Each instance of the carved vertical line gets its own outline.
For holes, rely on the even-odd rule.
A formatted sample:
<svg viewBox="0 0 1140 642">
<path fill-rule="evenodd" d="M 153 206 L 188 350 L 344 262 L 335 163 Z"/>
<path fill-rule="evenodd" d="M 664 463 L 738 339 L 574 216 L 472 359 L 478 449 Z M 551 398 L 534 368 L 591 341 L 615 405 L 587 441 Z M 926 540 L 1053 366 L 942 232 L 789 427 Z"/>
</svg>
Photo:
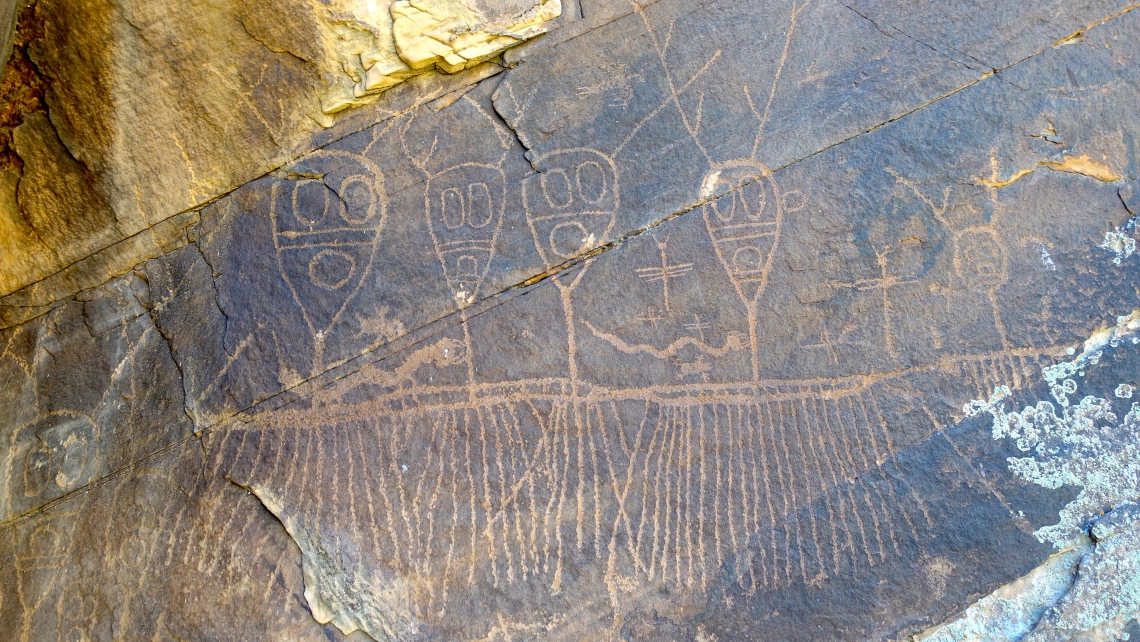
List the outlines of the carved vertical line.
<svg viewBox="0 0 1140 642">
<path fill-rule="evenodd" d="M 753 403 L 747 406 L 748 425 L 751 438 L 750 448 L 752 464 L 754 499 L 754 521 L 757 526 L 755 535 L 756 539 L 756 547 L 759 551 L 763 581 L 765 587 L 769 587 L 770 575 L 767 546 L 762 543 L 763 530 L 759 527 L 760 515 L 761 477 L 763 477 L 763 494 L 765 502 L 769 509 L 769 520 L 766 525 L 771 531 L 772 525 L 769 483 L 767 473 L 767 464 L 762 453 L 764 448 L 759 413 L 759 406 Z M 759 454 L 762 463 L 756 463 Z"/>
<path fill-rule="evenodd" d="M 785 547 L 785 581 L 791 583 L 790 551 L 789 536 L 790 527 L 788 523 L 789 508 L 788 501 L 788 491 L 785 485 L 778 445 L 781 440 L 775 435 L 778 423 L 770 405 L 766 401 L 762 406 L 762 414 L 765 418 L 773 442 L 772 455 L 775 465 L 777 482 L 780 488 L 780 496 L 784 508 L 783 519 Z M 769 504 L 772 515 L 772 530 L 771 541 L 773 553 L 773 569 L 775 582 L 778 586 L 778 568 L 777 561 L 779 557 L 778 539 L 776 532 L 776 524 L 775 507 Z"/>
<path fill-rule="evenodd" d="M 799 507 L 796 491 L 796 482 L 793 468 L 790 459 L 787 442 L 787 422 L 784 413 L 784 405 L 783 401 L 776 401 L 776 408 L 779 415 L 779 424 L 781 428 L 782 436 L 780 440 L 783 449 L 785 466 L 788 472 L 789 487 L 791 496 L 791 515 L 786 515 L 787 521 L 795 524 L 796 532 L 795 540 L 798 553 L 801 578 L 805 583 L 809 581 L 806 568 L 803 549 L 803 529 L 798 516 Z M 788 553 L 789 565 L 791 557 L 789 549 Z M 785 535 L 790 538 L 790 531 Z"/>
<path fill-rule="evenodd" d="M 697 405 L 698 425 L 699 468 L 697 537 L 698 555 L 700 574 L 700 586 L 703 591 L 707 588 L 707 566 L 705 540 L 705 494 L 708 482 L 706 470 L 706 464 L 708 453 L 706 446 L 706 433 L 707 429 L 704 419 L 704 404 Z"/>
<path fill-rule="evenodd" d="M 523 489 L 530 477 L 525 444 L 521 439 L 516 439 L 513 417 L 508 417 L 509 403 L 504 403 L 493 406 L 498 412 L 508 446 L 509 464 L 511 468 L 511 485 L 512 505 L 515 521 L 515 533 L 518 546 L 520 571 L 524 581 L 528 578 L 529 568 L 526 560 L 527 552 L 523 523 L 522 504 Z M 521 467 L 518 460 L 522 460 Z"/>
<path fill-rule="evenodd" d="M 458 463 L 457 448 L 458 421 L 454 412 L 447 412 L 448 422 L 447 429 L 449 452 L 449 463 L 451 471 L 450 482 L 450 495 L 452 511 L 450 524 L 448 530 L 448 548 L 441 577 L 443 586 L 441 600 L 446 606 L 448 595 L 448 590 L 451 582 L 450 576 L 457 543 L 456 537 L 459 524 L 459 509 L 460 491 L 458 481 L 459 467 Z"/>
<path fill-rule="evenodd" d="M 694 556 L 693 529 L 695 521 L 692 512 L 694 507 L 693 494 L 693 438 L 692 405 L 686 404 L 683 408 L 684 413 L 683 420 L 685 433 L 686 455 L 685 473 L 686 485 L 684 500 L 685 505 L 684 528 L 685 536 L 684 541 L 687 558 L 687 578 L 684 585 L 691 587 L 694 580 Z"/>
<path fill-rule="evenodd" d="M 817 414 L 818 407 L 813 397 L 810 408 L 805 398 L 801 397 L 800 402 L 805 418 L 805 427 L 814 438 L 812 448 L 815 455 L 821 490 L 824 502 L 827 507 L 831 529 L 833 570 L 837 575 L 839 571 L 839 554 L 840 548 L 837 521 L 831 506 L 831 489 L 838 489 L 839 483 L 831 457 L 828 453 Z M 841 496 L 836 493 L 836 499 L 839 503 L 838 511 L 841 519 L 846 522 L 846 515 Z M 822 471 L 825 466 L 832 479 L 832 484 L 830 488 L 825 488 L 826 477 Z"/>
<path fill-rule="evenodd" d="M 650 552 L 650 568 L 648 577 L 651 582 L 654 578 L 657 565 L 657 553 L 659 546 L 661 501 L 660 486 L 663 464 L 666 454 L 666 448 L 665 443 L 667 439 L 668 425 L 668 406 L 662 406 L 658 419 L 658 428 L 662 433 L 661 445 L 655 470 L 654 485 L 653 525 L 652 544 Z"/>
<path fill-rule="evenodd" d="M 465 444 L 465 468 L 468 479 L 469 499 L 469 508 L 471 520 L 469 559 L 470 565 L 468 580 L 469 585 L 473 584 L 475 579 L 475 572 L 478 528 L 477 523 L 476 498 L 476 492 L 474 476 L 472 470 L 472 458 L 471 449 L 472 443 L 470 413 L 470 409 L 464 408 L 463 415 L 463 420 Z"/>
<path fill-rule="evenodd" d="M 487 540 L 487 546 L 493 581 L 493 586 L 497 588 L 500 581 L 494 530 L 494 519 L 493 504 L 491 498 L 491 492 L 490 469 L 487 451 L 488 445 L 486 422 L 481 407 L 476 407 L 475 412 L 479 425 L 479 436 L 483 499 L 485 519 L 485 527 L 482 532 Z"/>
<path fill-rule="evenodd" d="M 850 445 L 847 440 L 846 429 L 841 419 L 841 410 L 837 401 L 824 402 L 824 420 L 828 430 L 839 435 L 832 442 L 838 448 L 838 443 L 841 439 L 843 443 L 843 453 L 851 472 L 844 471 L 842 466 L 844 459 L 837 454 L 837 459 L 840 463 L 841 473 L 844 477 L 843 485 L 851 504 L 853 517 L 860 534 L 863 549 L 870 563 L 873 564 L 868 547 L 867 537 L 862 518 L 859 513 L 859 507 L 854 495 L 853 487 L 858 474 L 857 468 L 853 459 Z M 853 535 L 848 527 L 848 535 L 852 537 L 851 546 L 852 564 L 854 570 L 858 571 L 857 553 L 854 548 Z M 836 427 L 831 425 L 830 411 L 834 411 L 836 418 Z"/>
<path fill-rule="evenodd" d="M 589 442 L 590 457 L 592 476 L 594 515 L 593 513 L 594 531 L 594 547 L 595 559 L 600 559 L 601 553 L 601 525 L 602 521 L 601 496 L 599 485 L 599 479 L 601 475 L 599 469 L 595 433 L 600 432 L 604 435 L 607 429 L 601 407 L 596 404 L 591 404 L 587 411 L 587 431 Z M 590 413 L 589 408 L 593 408 L 597 424 L 594 430 L 590 430 L 589 421 Z"/>
<path fill-rule="evenodd" d="M 493 462 L 498 471 L 499 485 L 499 505 L 497 510 L 493 511 L 493 520 L 499 520 L 502 532 L 504 558 L 507 566 L 506 574 L 508 584 L 512 584 L 515 578 L 513 556 L 510 546 L 510 502 L 509 493 L 511 484 L 503 461 L 502 427 L 497 417 L 494 404 L 481 408 L 486 417 L 485 421 L 490 424 L 493 440 L 491 446 L 494 452 Z"/>
<path fill-rule="evenodd" d="M 722 480 L 720 422 L 716 403 L 710 405 L 713 418 L 713 440 L 715 451 L 715 480 L 714 505 L 714 537 L 718 568 L 723 566 L 724 560 L 720 521 L 720 500 Z"/>
<path fill-rule="evenodd" d="M 569 475 L 570 457 L 570 444 L 569 425 L 567 417 L 567 403 L 563 402 L 559 404 L 558 421 L 558 432 L 562 437 L 562 447 L 561 470 L 559 474 L 559 481 L 558 504 L 555 516 L 555 535 L 557 551 L 552 589 L 553 594 L 560 594 L 563 556 L 563 510 L 566 493 L 566 482 Z"/>
</svg>

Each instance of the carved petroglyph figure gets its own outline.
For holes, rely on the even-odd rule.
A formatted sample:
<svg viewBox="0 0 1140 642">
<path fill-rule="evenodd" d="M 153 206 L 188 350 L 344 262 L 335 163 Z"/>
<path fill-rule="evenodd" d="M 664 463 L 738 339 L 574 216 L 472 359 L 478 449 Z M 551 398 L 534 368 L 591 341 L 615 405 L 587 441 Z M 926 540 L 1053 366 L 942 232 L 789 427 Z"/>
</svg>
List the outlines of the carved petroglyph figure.
<svg viewBox="0 0 1140 642">
<path fill-rule="evenodd" d="M 314 342 L 314 369 L 322 366 L 325 341 L 362 285 L 371 268 L 387 212 L 383 178 L 376 165 L 364 157 L 344 152 L 322 149 L 292 164 L 288 179 L 273 185 L 271 197 L 274 243 L 281 273 L 301 311 Z"/>
<path fill-rule="evenodd" d="M 538 176 L 529 177 L 523 181 L 523 198 L 527 221 L 540 256 L 549 269 L 587 254 L 607 240 L 620 207 L 620 189 L 617 169 L 612 159 L 596 150 L 581 148 L 554 151 L 535 161 L 536 166 L 543 167 Z M 570 379 L 577 384 L 577 348 L 572 293 L 588 269 L 591 259 L 587 259 L 572 278 L 555 275 L 553 280 L 560 292 L 567 324 Z"/>
<path fill-rule="evenodd" d="M 418 155 L 409 150 L 406 139 L 408 128 L 414 123 L 415 117 L 408 118 L 400 132 L 405 151 L 412 162 L 427 178 L 424 193 L 424 208 L 432 243 L 458 308 L 463 309 L 475 301 L 493 259 L 506 205 L 507 185 L 503 164 L 511 147 L 509 133 L 474 100 L 464 95 L 461 105 L 472 126 L 489 129 L 498 145 L 468 150 L 440 150 L 437 137 L 426 153 Z M 442 169 L 434 169 L 450 160 L 450 164 Z M 457 155 L 463 159 L 456 163 L 452 155 Z"/>
<path fill-rule="evenodd" d="M 491 133 L 487 138 L 498 143 L 464 150 L 454 149 L 440 150 L 437 136 L 426 151 L 417 155 L 410 150 L 406 138 L 416 116 L 409 117 L 399 131 L 401 142 L 409 159 L 427 178 L 424 188 L 424 214 L 434 250 L 461 318 L 464 340 L 461 345 L 469 382 L 474 383 L 476 370 L 466 308 L 475 302 L 494 258 L 506 206 L 507 182 L 502 168 L 511 147 L 511 138 L 500 123 L 472 98 L 464 96 L 461 103 L 451 105 L 464 124 Z"/>
<path fill-rule="evenodd" d="M 753 378 L 759 378 L 759 361 L 760 341 L 758 325 L 758 307 L 760 299 L 768 285 L 773 259 L 778 249 L 781 226 L 785 215 L 805 208 L 805 199 L 799 191 L 783 192 L 764 167 L 752 161 L 740 160 L 723 164 L 706 174 L 701 189 L 701 197 L 706 203 L 703 207 L 703 217 L 715 250 L 748 314 L 748 329 L 752 360 Z"/>
<path fill-rule="evenodd" d="M 955 203 L 906 144 L 884 151 L 905 122 L 868 131 L 843 109 L 804 128 L 800 93 L 782 97 L 770 126 L 780 75 L 803 77 L 811 97 L 835 105 L 829 73 L 845 85 L 909 59 L 885 54 L 852 71 L 831 60 L 789 60 L 800 3 L 753 7 L 763 25 L 740 24 L 729 11 L 681 2 L 631 5 L 632 15 L 601 16 L 549 51 L 591 47 L 601 21 L 622 29 L 597 55 L 627 58 L 555 87 L 533 80 L 537 61 L 388 118 L 236 191 L 231 213 L 238 236 L 198 215 L 208 233 L 184 254 L 195 271 L 170 277 L 181 320 L 216 319 L 220 341 L 169 322 L 162 327 L 189 407 L 203 408 L 196 435 L 100 469 L 101 416 L 59 411 L 20 415 L 3 476 L 6 493 L 22 500 L 2 609 L 29 640 L 95 641 L 154 624 L 137 638 L 159 640 L 210 638 L 210 630 L 184 622 L 209 613 L 229 627 L 292 640 L 370 636 L 379 640 L 697 640 L 883 637 L 891 603 L 911 599 L 908 575 L 926 576 L 940 606 L 990 580 L 982 552 L 1029 540 L 1031 518 L 1011 510 L 999 451 L 981 449 L 952 405 L 982 386 L 1010 381 L 1060 348 L 1017 329 L 1007 338 L 1001 316 L 1026 312 L 1025 300 L 997 301 L 1022 268 L 1006 244 L 1021 233 L 1029 269 L 1101 295 L 1130 289 L 1070 277 L 1076 245 L 1025 219 L 1013 230 L 996 196 L 979 189 Z M 429 68 L 457 70 L 539 27 L 529 0 L 502 22 L 465 0 L 313 0 L 343 36 L 336 72 L 350 103 Z M 62 494 L 84 505 L 80 526 L 23 515 Z M 519 93 L 552 128 L 514 122 L 511 91 Z M 175 457 L 185 461 L 186 475 L 134 490 Z M 834 122 L 863 134 L 828 147 L 813 147 Z M 849 627 L 836 603 L 869 613 L 871 634 Z M 1052 332 L 1069 332 L 1082 312 L 1053 310 Z M 809 24 L 840 13 L 877 39 L 867 20 L 830 5 Z M 905 118 L 927 117 L 979 92 L 971 89 Z M 882 52 L 864 42 L 836 48 L 843 59 Z M 724 45 L 705 36 L 734 28 L 748 46 Z M 923 65 L 947 62 L 901 39 Z M 731 80 L 745 63 L 760 71 L 746 86 Z M 888 84 L 868 80 L 862 96 L 873 102 Z M 1131 395 L 1136 382 L 1113 381 L 1120 399 Z M 397 16 L 386 32 L 365 27 Z M 917 73 L 924 92 L 938 79 Z"/>
<path fill-rule="evenodd" d="M 528 222 L 540 255 L 549 268 L 587 253 L 605 241 L 613 225 L 620 205 L 620 191 L 616 166 L 609 157 L 596 150 L 582 148 L 554 151 L 535 161 L 536 165 L 542 168 L 538 176 L 527 178 L 523 184 L 524 200 Z"/>
<path fill-rule="evenodd" d="M 431 236 L 450 289 L 454 294 L 458 307 L 465 307 L 474 301 L 493 257 L 504 211 L 506 186 L 502 170 L 494 166 L 471 163 L 450 168 L 430 178 L 426 192 L 426 208 Z"/>
<path fill-rule="evenodd" d="M 662 585 L 685 591 L 708 586 L 726 564 L 740 587 L 751 592 L 819 582 L 833 575 L 880 564 L 915 545 L 932 526 L 924 504 L 904 480 L 877 470 L 895 449 L 877 397 L 882 393 L 869 381 L 658 386 L 650 389 L 613 390 L 555 379 L 457 386 L 426 385 L 421 381 L 360 404 L 345 404 L 334 389 L 313 409 L 280 412 L 264 430 L 242 429 L 228 439 L 259 445 L 252 458 L 258 491 L 268 493 L 270 509 L 287 515 L 306 508 L 273 505 L 274 497 L 318 497 L 324 489 L 353 489 L 357 517 L 341 516 L 343 533 L 356 532 L 349 563 L 396 571 L 406 581 L 396 599 L 418 617 L 449 606 L 449 594 L 537 582 L 554 596 L 563 591 L 567 564 L 598 563 L 605 571 L 605 584 L 616 595 L 632 587 Z M 312 547 L 332 555 L 339 545 L 314 531 Z M 420 368 L 430 360 L 413 356 L 399 370 Z M 338 443 L 350 448 L 348 457 L 330 458 Z M 393 374 L 382 374 L 375 381 L 394 382 Z"/>
<path fill-rule="evenodd" d="M 662 241 L 657 241 L 657 245 L 660 255 L 660 265 L 637 268 L 635 272 L 641 280 L 651 283 L 660 283 L 662 290 L 661 300 L 666 313 L 671 312 L 669 284 L 671 280 L 680 278 L 693 271 L 693 263 L 670 264 L 667 254 L 668 237 Z"/>
</svg>

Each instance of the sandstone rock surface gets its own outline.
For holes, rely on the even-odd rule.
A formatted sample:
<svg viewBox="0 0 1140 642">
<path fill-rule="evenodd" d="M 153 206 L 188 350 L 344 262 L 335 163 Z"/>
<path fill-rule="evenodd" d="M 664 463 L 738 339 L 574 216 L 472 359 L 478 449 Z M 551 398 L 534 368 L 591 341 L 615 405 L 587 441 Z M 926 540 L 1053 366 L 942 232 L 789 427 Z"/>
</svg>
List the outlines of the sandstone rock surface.
<svg viewBox="0 0 1140 642">
<path fill-rule="evenodd" d="M 812 640 L 1115 640 L 1139 632 L 1140 534 L 1136 430 L 1140 423 L 1140 116 L 1140 10 L 1123 0 L 950 2 L 519 0 L 334 0 L 158 2 L 151 0 L 40 0 L 19 12 L 0 116 L 0 494 L 0 638 L 16 640 Z"/>
</svg>

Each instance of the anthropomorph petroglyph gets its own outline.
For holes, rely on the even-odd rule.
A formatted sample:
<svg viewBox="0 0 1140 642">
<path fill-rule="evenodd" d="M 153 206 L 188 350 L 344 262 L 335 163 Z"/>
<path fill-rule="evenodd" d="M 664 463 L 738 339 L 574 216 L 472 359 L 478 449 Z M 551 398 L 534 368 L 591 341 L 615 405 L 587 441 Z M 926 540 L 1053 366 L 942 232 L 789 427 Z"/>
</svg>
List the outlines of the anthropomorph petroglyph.
<svg viewBox="0 0 1140 642">
<path fill-rule="evenodd" d="M 0 236 L 26 228 L 56 239 L 39 194 L 73 184 L 36 146 L 58 137 L 85 185 L 151 215 L 150 190 L 192 189 L 170 229 L 129 228 L 130 240 L 63 263 L 50 282 L 0 299 L 0 629 L 11 640 L 341 640 L 569 641 L 906 640 L 1024 575 L 1044 579 L 1034 600 L 984 599 L 976 607 L 1012 637 L 1048 642 L 1091 627 L 1116 634 L 1137 608 L 1136 368 L 1136 127 L 1126 107 L 1140 100 L 1130 61 L 1140 56 L 1140 12 L 1075 3 L 999 1 L 990 13 L 939 3 L 557 0 L 286 0 L 273 6 L 128 0 L 107 16 L 76 0 L 47 0 L 26 11 L 36 44 L 13 53 L 52 82 L 35 107 L 57 131 L 29 141 L 33 119 L 12 114 L 10 156 L 0 153 Z M 182 179 L 171 184 L 142 148 L 128 150 L 141 181 L 106 175 L 96 136 L 142 147 L 130 123 L 163 123 L 120 87 L 140 88 L 135 76 L 179 86 L 186 121 L 163 135 Z M 79 85 L 50 55 L 85 31 L 103 35 L 114 58 L 94 56 Z M 179 20 L 238 35 L 199 50 L 162 35 Z M 62 108 L 78 95 L 98 106 L 104 89 L 113 99 L 113 128 Z M 235 43 L 257 62 L 248 68 L 211 53 Z M 218 87 L 185 83 L 185 71 L 206 66 Z M 974 620 L 934 634 L 941 641 L 974 629 Z M 147 81 L 156 103 L 170 107 L 162 83 Z M 214 108 L 238 91 L 238 116 Z M 249 130 L 271 132 L 269 155 Z M 162 68 L 162 76 L 140 75 L 140 61 Z"/>
<path fill-rule="evenodd" d="M 324 365 L 324 343 L 369 274 L 387 214 L 383 176 L 374 163 L 364 157 L 330 150 L 315 153 L 290 166 L 288 180 L 273 186 L 272 213 L 275 246 L 281 273 L 301 311 L 314 342 L 313 361 L 316 369 Z"/>
</svg>

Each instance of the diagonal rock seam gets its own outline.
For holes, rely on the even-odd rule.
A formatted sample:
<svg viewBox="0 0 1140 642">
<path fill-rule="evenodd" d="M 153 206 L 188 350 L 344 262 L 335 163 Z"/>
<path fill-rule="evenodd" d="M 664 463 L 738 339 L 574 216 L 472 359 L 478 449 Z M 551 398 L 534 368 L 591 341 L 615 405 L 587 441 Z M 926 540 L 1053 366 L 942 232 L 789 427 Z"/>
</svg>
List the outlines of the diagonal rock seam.
<svg viewBox="0 0 1140 642">
<path fill-rule="evenodd" d="M 372 349 L 254 403 L 220 417 L 208 425 L 195 424 L 195 433 L 175 442 L 136 462 L 125 466 L 34 509 L 0 523 L 1 531 L 64 502 L 73 497 L 127 473 L 140 463 L 148 461 L 177 448 L 190 439 L 202 437 L 232 419 L 247 420 L 252 410 L 259 407 L 270 408 L 287 395 L 309 387 L 310 382 L 321 381 L 317 387 L 323 387 L 350 375 L 364 365 L 388 359 L 439 334 L 459 321 L 460 312 L 453 312 L 408 332 L 406 336 L 439 324 L 437 331 L 374 359 L 368 359 L 368 354 L 387 348 L 391 343 Z M 711 195 L 675 211 L 567 261 L 482 298 L 476 304 L 488 303 L 490 307 L 473 314 L 468 307 L 468 320 L 505 303 L 513 296 L 497 301 L 514 290 L 523 289 L 525 295 L 533 287 L 549 281 L 550 277 L 581 266 L 588 260 L 615 248 L 665 223 L 699 208 L 714 199 Z M 1057 43 L 1052 43 L 994 71 L 985 73 L 973 80 L 869 128 L 823 147 L 811 153 L 770 170 L 769 174 L 775 174 L 908 117 L 1054 48 Z M 1140 7 L 1139 1 L 1076 32 L 1085 34 Z M 728 192 L 714 196 L 719 198 L 753 184 L 754 179 L 742 182 Z M 422 105 L 416 105 L 385 120 L 403 117 Z M 363 127 L 326 144 L 321 149 L 367 128 Z M 237 187 L 210 200 L 207 204 L 215 202 L 242 186 Z M 519 133 L 503 119 L 506 125 L 518 139 Z M 275 171 L 298 159 L 278 165 Z M 47 311 L 23 322 L 27 323 Z M 1064 42 L 1074 36 L 1070 36 L 1057 42 Z M 356 363 L 357 369 L 348 369 Z M 612 20 L 593 29 L 601 28 Z M 312 151 L 297 157 L 302 158 Z"/>
<path fill-rule="evenodd" d="M 836 0 L 848 9 L 869 22 L 882 34 L 892 38 L 896 33 L 955 63 L 963 66 L 972 71 L 978 71 L 974 67 L 945 53 L 933 45 L 910 34 L 890 23 L 876 19 L 859 11 L 841 0 Z M 989 72 L 995 73 L 999 70 L 979 60 L 972 55 L 952 47 L 949 48 L 973 60 Z M 883 25 L 889 28 L 893 33 L 889 32 Z"/>
<path fill-rule="evenodd" d="M 854 135 L 826 146 L 812 153 L 772 170 L 777 171 L 784 169 L 907 116 L 942 100 L 983 80 L 989 76 L 1011 68 L 1073 38 L 1077 34 L 1083 34 L 1139 7 L 1140 3 L 1135 3 L 1088 26 L 1072 35 L 1037 50 L 1032 53 L 1001 68 L 987 72 L 978 78 L 936 98 Z M 378 124 L 405 116 L 420 107 L 420 102 L 402 111 L 390 114 L 387 118 L 339 133 L 324 144 L 297 156 L 286 159 L 275 165 L 253 180 L 268 176 L 303 157 Z M 37 287 L 33 284 L 0 297 L 0 306 L 32 309 L 41 308 L 38 313 L 25 318 L 20 324 L 33 320 L 74 296 L 70 296 L 40 306 L 33 304 L 25 306 L 4 303 L 4 299 Z M 237 185 L 170 217 L 166 221 L 190 214 L 196 214 L 206 207 L 224 198 L 242 186 Z M 551 46 L 555 48 L 606 26 L 631 14 L 624 13 L 613 17 L 602 23 L 559 43 Z M 84 257 L 47 275 L 40 281 L 49 279 L 66 271 L 90 257 Z M 102 251 L 127 243 L 151 229 L 147 228 L 106 247 Z M 490 75 L 496 75 L 509 67 L 496 64 L 499 69 Z M 509 128 L 523 144 L 523 138 L 508 124 Z M 184 227 L 190 227 L 195 222 L 193 218 L 186 223 Z M 166 250 L 174 249 L 189 241 L 185 241 Z M 655 4 L 656 0 L 641 9 Z M 746 187 L 745 183 L 737 187 Z M 111 278 L 121 275 L 113 274 Z M 858 15 L 863 15 L 853 10 Z"/>
</svg>

